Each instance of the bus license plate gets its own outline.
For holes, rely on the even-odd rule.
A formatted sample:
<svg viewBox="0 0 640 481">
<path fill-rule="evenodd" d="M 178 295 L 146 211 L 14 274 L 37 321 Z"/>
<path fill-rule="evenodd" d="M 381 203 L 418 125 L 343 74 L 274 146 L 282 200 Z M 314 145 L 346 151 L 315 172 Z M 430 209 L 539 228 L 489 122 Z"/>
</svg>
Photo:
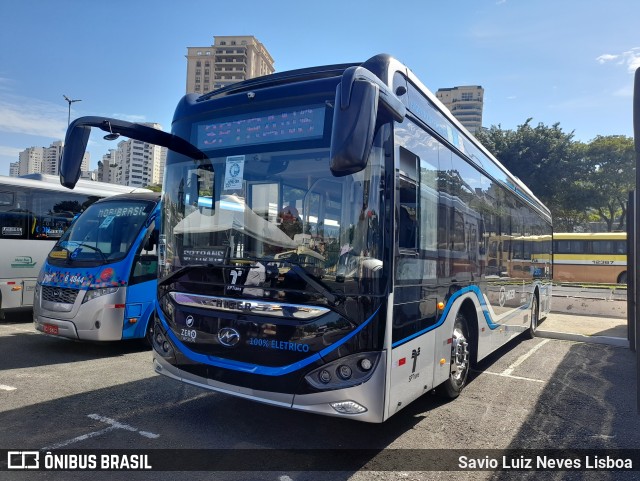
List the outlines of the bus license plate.
<svg viewBox="0 0 640 481">
<path fill-rule="evenodd" d="M 58 326 L 49 324 L 44 324 L 44 332 L 48 334 L 57 335 L 58 335 Z"/>
</svg>

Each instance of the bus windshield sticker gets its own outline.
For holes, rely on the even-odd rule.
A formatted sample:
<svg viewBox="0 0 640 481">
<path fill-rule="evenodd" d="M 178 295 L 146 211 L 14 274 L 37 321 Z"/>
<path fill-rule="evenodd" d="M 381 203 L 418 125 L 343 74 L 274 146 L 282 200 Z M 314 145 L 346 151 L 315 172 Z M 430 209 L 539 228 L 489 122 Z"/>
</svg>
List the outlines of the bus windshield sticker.
<svg viewBox="0 0 640 481">
<path fill-rule="evenodd" d="M 114 216 L 110 215 L 106 217 L 105 218 L 104 220 L 99 227 L 100 229 L 104 229 L 108 227 L 110 225 L 114 218 Z"/>
<path fill-rule="evenodd" d="M 224 190 L 241 190 L 243 185 L 242 183 L 243 177 L 245 155 L 238 155 L 236 156 L 229 156 L 226 160 L 226 171 L 224 181 Z"/>
</svg>

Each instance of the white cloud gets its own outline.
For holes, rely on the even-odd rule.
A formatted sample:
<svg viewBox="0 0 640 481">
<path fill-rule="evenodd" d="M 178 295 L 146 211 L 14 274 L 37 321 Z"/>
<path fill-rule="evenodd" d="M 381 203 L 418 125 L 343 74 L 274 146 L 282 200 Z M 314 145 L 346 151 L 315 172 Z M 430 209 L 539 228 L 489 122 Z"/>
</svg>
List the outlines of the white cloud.
<svg viewBox="0 0 640 481">
<path fill-rule="evenodd" d="M 144 115 L 126 114 L 120 113 L 116 113 L 111 115 L 111 117 L 118 119 L 123 120 L 130 122 L 146 122 L 146 118 Z"/>
<path fill-rule="evenodd" d="M 630 73 L 634 73 L 640 66 L 640 47 L 636 47 L 619 54 L 603 54 L 595 59 L 601 64 L 604 64 L 610 62 L 615 62 L 616 65 L 626 66 Z"/>
<path fill-rule="evenodd" d="M 0 96 L 0 131 L 30 135 L 48 137 L 56 139 L 64 138 L 67 125 L 67 109 L 52 103 L 36 99 L 5 94 Z"/>
<path fill-rule="evenodd" d="M 0 145 L 0 156 L 13 157 L 17 160 L 18 158 L 19 153 L 25 149 L 21 149 L 13 147 Z"/>
</svg>

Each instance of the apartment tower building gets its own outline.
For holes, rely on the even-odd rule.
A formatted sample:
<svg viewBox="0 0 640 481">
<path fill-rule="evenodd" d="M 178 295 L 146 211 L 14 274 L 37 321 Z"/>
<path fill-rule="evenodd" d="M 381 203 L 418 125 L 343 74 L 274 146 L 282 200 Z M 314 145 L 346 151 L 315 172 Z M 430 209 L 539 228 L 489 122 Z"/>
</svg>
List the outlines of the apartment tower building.
<svg viewBox="0 0 640 481">
<path fill-rule="evenodd" d="M 218 89 L 239 81 L 274 73 L 274 60 L 262 43 L 252 36 L 214 36 L 214 44 L 208 47 L 187 47 L 187 72 L 186 93 L 204 94 L 212 90 Z"/>
<path fill-rule="evenodd" d="M 167 151 L 167 148 L 132 139 L 119 141 L 116 149 L 111 149 L 98 162 L 97 177 L 100 181 L 135 187 L 143 187 L 162 183 Z M 156 123 L 143 123 L 143 125 L 162 130 L 161 126 Z"/>
<path fill-rule="evenodd" d="M 481 86 L 458 86 L 456 87 L 439 89 L 436 93 L 437 98 L 445 105 L 462 125 L 473 134 L 482 127 L 482 122 L 483 102 L 484 90 Z"/>
</svg>

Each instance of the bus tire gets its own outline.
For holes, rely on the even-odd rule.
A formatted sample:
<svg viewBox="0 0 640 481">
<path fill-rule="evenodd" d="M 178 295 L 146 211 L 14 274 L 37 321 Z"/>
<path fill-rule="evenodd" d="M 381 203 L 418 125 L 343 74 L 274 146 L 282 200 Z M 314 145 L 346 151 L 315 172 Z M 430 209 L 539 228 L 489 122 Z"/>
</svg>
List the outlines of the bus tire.
<svg viewBox="0 0 640 481">
<path fill-rule="evenodd" d="M 532 339 L 536 337 L 535 334 L 539 321 L 540 315 L 538 295 L 539 293 L 535 292 L 532 297 L 531 314 L 530 324 L 529 328 L 525 332 L 525 337 L 528 339 Z"/>
<path fill-rule="evenodd" d="M 471 344 L 470 341 L 468 323 L 464 315 L 459 311 L 455 320 L 452 336 L 450 371 L 448 379 L 437 388 L 438 393 L 444 397 L 451 399 L 458 397 L 464 387 L 466 386 L 470 369 L 470 362 L 471 358 L 469 349 Z"/>
<path fill-rule="evenodd" d="M 627 284 L 627 272 L 625 271 L 618 276 L 617 281 L 618 284 Z"/>
</svg>

